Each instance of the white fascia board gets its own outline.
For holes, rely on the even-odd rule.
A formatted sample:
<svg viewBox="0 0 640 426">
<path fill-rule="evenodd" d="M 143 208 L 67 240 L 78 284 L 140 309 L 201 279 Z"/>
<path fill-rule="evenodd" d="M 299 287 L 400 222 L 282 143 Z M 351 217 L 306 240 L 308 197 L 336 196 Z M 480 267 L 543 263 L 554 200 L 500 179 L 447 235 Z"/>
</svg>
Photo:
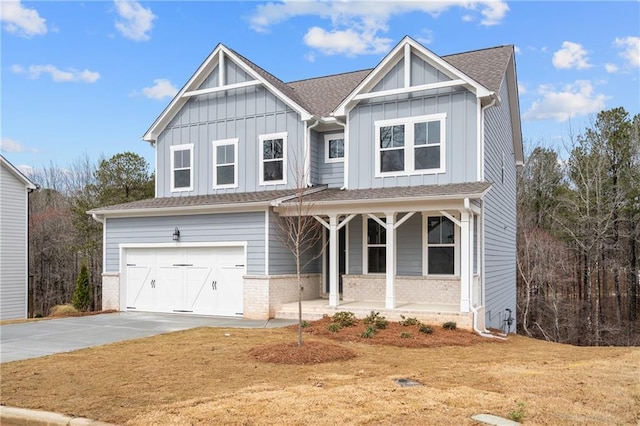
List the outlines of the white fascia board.
<svg viewBox="0 0 640 426">
<path fill-rule="evenodd" d="M 247 212 L 263 211 L 269 207 L 271 201 L 264 201 L 264 202 L 233 204 L 208 205 L 155 208 L 123 209 L 121 210 L 103 210 L 97 209 L 89 211 L 86 213 L 103 218 L 147 217 L 164 216 L 179 216 L 201 214 Z"/>
<path fill-rule="evenodd" d="M 342 102 L 333 112 L 332 115 L 339 116 L 344 116 L 353 106 L 358 101 L 357 96 L 368 92 L 391 67 L 398 61 L 407 57 L 404 49 L 407 44 L 411 47 L 412 51 L 428 63 L 440 70 L 453 80 L 461 80 L 465 82 L 464 86 L 471 91 L 479 98 L 491 96 L 493 93 L 482 85 L 429 50 L 411 38 L 407 36 L 383 59 L 380 63 Z M 399 91 L 399 93 L 410 93 L 411 85 L 404 91 Z"/>
<path fill-rule="evenodd" d="M 416 197 L 397 198 L 367 199 L 361 200 L 312 202 L 308 209 L 309 214 L 325 215 L 330 214 L 353 214 L 376 213 L 385 211 L 400 212 L 432 210 L 436 211 L 438 210 L 459 209 L 464 207 L 464 199 L 482 199 L 489 189 L 480 193 L 470 194 L 440 195 Z M 286 203 L 277 207 L 276 211 L 282 215 L 297 215 L 296 210 L 293 205 L 288 207 Z"/>
<path fill-rule="evenodd" d="M 0 154 L 0 163 L 4 165 L 10 173 L 11 173 L 25 185 L 27 189 L 33 190 L 37 189 L 37 185 L 35 184 L 28 178 L 17 168 L 5 158 Z"/>
<path fill-rule="evenodd" d="M 524 160 L 522 132 L 520 110 L 518 89 L 517 84 L 517 74 L 514 54 L 512 51 L 506 74 L 506 78 L 512 127 L 514 150 L 516 162 L 516 165 L 523 164 Z"/>
<path fill-rule="evenodd" d="M 203 62 L 198 68 L 187 82 L 174 97 L 172 100 L 143 136 L 142 140 L 152 143 L 154 143 L 159 135 L 182 107 L 187 102 L 187 98 L 183 96 L 187 91 L 196 89 L 206 78 L 219 62 L 219 52 L 226 49 L 223 44 L 218 44 L 212 52 Z"/>
</svg>

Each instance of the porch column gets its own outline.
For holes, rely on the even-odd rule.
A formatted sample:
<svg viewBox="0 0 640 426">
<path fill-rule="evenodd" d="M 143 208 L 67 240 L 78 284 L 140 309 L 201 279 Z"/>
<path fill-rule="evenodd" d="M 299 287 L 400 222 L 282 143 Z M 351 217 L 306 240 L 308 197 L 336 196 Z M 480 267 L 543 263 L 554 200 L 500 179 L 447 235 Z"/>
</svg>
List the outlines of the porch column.
<svg viewBox="0 0 640 426">
<path fill-rule="evenodd" d="M 395 232 L 395 213 L 386 213 L 386 288 L 385 309 L 395 309 L 395 277 L 396 273 L 395 266 L 395 247 L 396 243 Z"/>
<path fill-rule="evenodd" d="M 339 257 L 338 249 L 338 219 L 337 215 L 330 215 L 329 218 L 329 276 L 329 307 L 337 307 L 339 303 L 339 293 L 338 284 L 339 280 L 338 273 L 338 255 Z"/>
<path fill-rule="evenodd" d="M 472 275 L 471 264 L 471 259 L 472 253 L 470 249 L 471 238 L 470 231 L 470 214 L 466 211 L 461 211 L 460 254 L 460 283 L 461 287 L 460 298 L 460 312 L 470 312 L 470 292 Z"/>
</svg>

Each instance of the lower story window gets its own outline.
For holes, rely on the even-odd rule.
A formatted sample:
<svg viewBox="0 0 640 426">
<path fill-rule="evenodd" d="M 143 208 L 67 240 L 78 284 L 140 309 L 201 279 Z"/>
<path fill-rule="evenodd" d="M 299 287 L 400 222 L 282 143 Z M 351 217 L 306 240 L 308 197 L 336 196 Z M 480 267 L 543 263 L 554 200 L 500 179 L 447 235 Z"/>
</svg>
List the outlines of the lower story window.
<svg viewBox="0 0 640 426">
<path fill-rule="evenodd" d="M 446 217 L 436 216 L 432 217 L 430 216 L 427 220 L 428 237 L 427 246 L 427 274 L 454 275 L 455 267 L 455 230 L 453 222 Z"/>
<path fill-rule="evenodd" d="M 386 273 L 386 228 L 378 223 L 376 220 L 369 218 L 367 224 L 367 256 L 368 273 Z"/>
</svg>

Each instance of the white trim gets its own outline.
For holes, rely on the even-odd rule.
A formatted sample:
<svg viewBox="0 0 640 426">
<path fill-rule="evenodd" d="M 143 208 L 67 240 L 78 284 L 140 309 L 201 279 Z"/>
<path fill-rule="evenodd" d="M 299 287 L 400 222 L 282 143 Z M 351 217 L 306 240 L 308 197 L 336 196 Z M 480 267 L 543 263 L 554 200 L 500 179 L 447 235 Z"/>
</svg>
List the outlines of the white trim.
<svg viewBox="0 0 640 426">
<path fill-rule="evenodd" d="M 404 45 L 404 88 L 405 89 L 410 88 L 411 84 L 411 45 L 408 43 Z"/>
<path fill-rule="evenodd" d="M 213 189 L 217 189 L 238 188 L 238 166 L 239 168 L 238 159 L 238 138 L 231 138 L 233 139 L 216 140 L 212 141 L 213 160 L 212 167 L 213 165 L 212 180 Z M 234 148 L 234 157 L 233 161 L 234 171 L 234 182 L 230 184 L 217 185 L 217 170 L 218 166 L 228 166 L 232 164 L 230 163 L 218 164 L 217 159 L 217 147 L 222 146 L 232 145 Z"/>
<path fill-rule="evenodd" d="M 349 186 L 349 157 L 350 159 L 349 152 L 349 119 L 347 122 L 343 124 L 338 121 L 338 123 L 343 125 L 344 129 L 344 152 L 345 156 L 344 159 L 343 182 L 343 187 L 348 190 Z"/>
<path fill-rule="evenodd" d="M 437 174 L 445 173 L 447 136 L 446 131 L 447 117 L 446 113 L 434 114 L 419 116 L 385 120 L 379 120 L 374 122 L 375 135 L 374 140 L 375 145 L 374 149 L 375 153 L 374 164 L 374 176 L 377 178 L 397 176 Z M 382 172 L 380 157 L 382 148 L 380 146 L 380 129 L 383 127 L 397 126 L 404 125 L 404 145 L 395 149 L 404 149 L 404 170 L 391 172 Z M 414 125 L 420 123 L 428 123 L 431 122 L 440 122 L 440 144 L 415 145 L 414 129 Z M 432 169 L 415 169 L 415 149 L 419 148 L 436 147 L 440 147 L 440 167 Z"/>
<path fill-rule="evenodd" d="M 161 248 L 190 248 L 209 247 L 213 248 L 224 247 L 248 247 L 248 241 L 232 241 L 230 242 L 181 242 L 159 243 L 119 243 L 119 249 L 144 248 L 152 248 L 156 249 Z"/>
<path fill-rule="evenodd" d="M 262 134 L 258 136 L 258 145 L 259 167 L 259 186 L 285 184 L 287 183 L 288 166 L 287 159 L 287 150 L 288 146 L 287 142 L 288 132 L 282 132 L 278 133 Z M 282 154 L 282 158 L 280 159 L 271 160 L 272 162 L 281 161 L 282 163 L 282 179 L 275 181 L 264 181 L 264 159 L 263 142 L 266 140 L 274 140 L 277 139 L 283 139 Z"/>
<path fill-rule="evenodd" d="M 345 161 L 345 140 L 344 133 L 336 133 L 332 134 L 324 134 L 324 159 L 325 163 L 337 163 Z M 340 140 L 340 138 L 343 142 L 343 157 L 330 158 L 330 148 L 329 150 L 330 141 L 335 140 Z"/>
<path fill-rule="evenodd" d="M 231 90 L 260 85 L 262 84 L 259 80 L 252 80 L 248 81 L 215 87 L 196 90 L 192 91 L 188 91 L 182 94 L 181 97 L 190 97 L 207 94 L 211 94 L 229 90 Z"/>
<path fill-rule="evenodd" d="M 269 216 L 270 212 L 268 208 L 265 212 L 265 240 L 264 244 L 265 244 L 264 250 L 265 248 L 264 271 L 264 275 L 267 276 L 269 275 L 269 231 L 270 221 Z"/>
<path fill-rule="evenodd" d="M 218 52 L 218 70 L 219 68 L 218 75 L 218 86 L 222 87 L 225 86 L 226 79 L 225 66 L 224 53 L 222 49 Z"/>
<path fill-rule="evenodd" d="M 7 170 L 23 183 L 27 189 L 33 190 L 37 189 L 37 186 L 17 168 L 3 156 L 0 153 L 0 164 L 6 166 Z"/>
<path fill-rule="evenodd" d="M 364 275 L 380 275 L 384 276 L 386 273 L 386 263 L 384 272 L 369 272 L 368 267 L 368 250 L 370 245 L 368 239 L 368 220 L 371 219 L 377 222 L 381 227 L 385 229 L 385 244 L 377 244 L 372 247 L 383 247 L 386 249 L 389 236 L 389 230 L 386 223 L 376 216 L 369 213 L 366 215 L 362 215 L 363 229 L 363 266 L 362 270 Z M 395 252 L 394 254 L 394 263 L 395 261 Z"/>
<path fill-rule="evenodd" d="M 406 88 L 391 89 L 382 91 L 378 91 L 360 94 L 353 97 L 356 101 L 396 95 L 413 93 L 421 91 L 425 91 L 438 89 L 458 86 L 465 85 L 466 81 L 459 79 L 449 80 L 441 82 L 425 84 Z"/>
<path fill-rule="evenodd" d="M 453 216 L 442 211 L 422 211 L 422 226 L 423 230 L 422 235 L 422 260 L 423 262 L 422 275 L 426 277 L 441 278 L 441 277 L 450 278 L 459 278 L 460 274 L 460 263 L 461 259 L 460 254 L 460 228 L 462 224 L 458 219 L 452 220 Z M 454 241 L 453 245 L 454 249 L 454 270 L 453 274 L 430 274 L 428 268 L 428 250 L 429 246 L 440 247 L 450 247 L 452 243 L 440 244 L 430 244 L 428 238 L 428 217 L 444 217 L 452 221 L 454 226 Z"/>
<path fill-rule="evenodd" d="M 178 192 L 191 191 L 193 190 L 194 174 L 195 169 L 194 166 L 194 143 L 189 144 L 173 145 L 170 146 L 170 186 L 171 192 Z M 175 188 L 175 178 L 174 155 L 174 151 L 183 151 L 188 149 L 190 152 L 190 163 L 189 167 L 190 175 L 190 183 L 189 187 L 185 187 Z M 182 168 L 179 170 L 184 170 L 188 168 Z"/>
</svg>

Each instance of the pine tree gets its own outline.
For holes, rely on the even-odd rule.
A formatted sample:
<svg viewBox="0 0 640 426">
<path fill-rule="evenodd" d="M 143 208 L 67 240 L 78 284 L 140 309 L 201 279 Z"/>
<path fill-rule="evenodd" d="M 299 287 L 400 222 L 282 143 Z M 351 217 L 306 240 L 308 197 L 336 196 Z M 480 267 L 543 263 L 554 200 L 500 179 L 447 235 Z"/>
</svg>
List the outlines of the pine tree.
<svg viewBox="0 0 640 426">
<path fill-rule="evenodd" d="M 77 278 L 76 283 L 76 287 L 73 294 L 72 299 L 72 305 L 80 311 L 87 311 L 90 305 L 90 298 L 91 294 L 90 289 L 88 268 L 87 268 L 86 264 L 82 264 L 81 271 Z"/>
</svg>

